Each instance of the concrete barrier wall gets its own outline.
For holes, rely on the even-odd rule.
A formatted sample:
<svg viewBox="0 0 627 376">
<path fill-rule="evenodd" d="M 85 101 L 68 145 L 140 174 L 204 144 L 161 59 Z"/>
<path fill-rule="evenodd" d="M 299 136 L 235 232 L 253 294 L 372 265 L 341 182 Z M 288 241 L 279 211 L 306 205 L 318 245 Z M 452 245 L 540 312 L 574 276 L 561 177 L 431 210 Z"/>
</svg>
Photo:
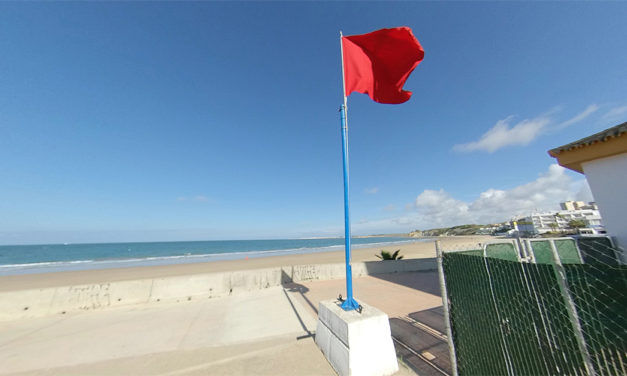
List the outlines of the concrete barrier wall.
<svg viewBox="0 0 627 376">
<path fill-rule="evenodd" d="M 318 265 L 301 265 L 242 271 L 200 274 L 139 280 L 134 280 L 14 291 L 0 292 L 0 321 L 5 321 L 31 317 L 38 317 L 80 311 L 95 310 L 128 305 L 157 304 L 161 302 L 176 302 L 219 297 L 249 292 L 287 283 L 320 280 L 341 279 L 345 278 L 345 264 L 320 264 Z M 361 262 L 352 264 L 353 277 L 386 273 L 436 270 L 436 259 L 410 259 L 393 261 Z"/>
</svg>

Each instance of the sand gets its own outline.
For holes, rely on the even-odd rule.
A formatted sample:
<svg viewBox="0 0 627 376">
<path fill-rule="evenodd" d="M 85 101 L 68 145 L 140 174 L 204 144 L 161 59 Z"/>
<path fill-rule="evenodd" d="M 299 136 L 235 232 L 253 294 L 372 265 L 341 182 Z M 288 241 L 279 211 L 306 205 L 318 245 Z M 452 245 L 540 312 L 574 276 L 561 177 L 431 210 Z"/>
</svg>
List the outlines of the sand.
<svg viewBox="0 0 627 376">
<path fill-rule="evenodd" d="M 318 301 L 336 297 L 344 288 L 344 280 L 304 282 L 272 287 L 244 294 L 207 299 L 186 300 L 179 303 L 159 303 L 80 312 L 0 322 L 0 374 L 83 375 L 87 374 L 214 375 L 335 375 L 335 373 L 313 341 Z M 0 277 L 0 291 L 18 291 L 26 289 L 200 274 L 308 264 L 344 263 L 344 251 L 329 252 L 202 263 L 49 273 Z M 392 318 L 441 305 L 437 272 L 429 271 L 385 274 L 354 278 L 355 296 L 384 311 Z M 388 247 L 388 251 L 400 250 L 406 259 L 435 258 L 434 240 L 425 240 Z M 438 238 L 444 249 L 466 249 L 491 239 L 487 237 Z M 379 260 L 374 256 L 382 248 L 354 249 L 353 258 L 355 262 Z M 402 364 L 399 376 L 414 375 L 410 369 Z"/>
<path fill-rule="evenodd" d="M 316 264 L 331 264 L 344 262 L 344 250 L 306 254 L 275 256 L 234 260 L 197 263 L 108 269 L 63 272 L 32 274 L 8 276 L 0 276 L 0 291 L 12 291 L 48 287 L 65 286 L 85 284 L 168 277 L 210 273 L 214 272 L 237 271 L 295 265 Z M 400 254 L 406 259 L 435 257 L 435 239 L 422 239 L 410 243 L 382 247 L 358 249 L 352 250 L 352 261 L 357 262 L 379 260 L 374 256 L 382 249 L 393 251 L 400 249 Z M 494 239 L 489 236 L 469 236 L 467 237 L 442 237 L 436 239 L 441 242 L 443 249 L 454 249 L 467 248 Z"/>
</svg>

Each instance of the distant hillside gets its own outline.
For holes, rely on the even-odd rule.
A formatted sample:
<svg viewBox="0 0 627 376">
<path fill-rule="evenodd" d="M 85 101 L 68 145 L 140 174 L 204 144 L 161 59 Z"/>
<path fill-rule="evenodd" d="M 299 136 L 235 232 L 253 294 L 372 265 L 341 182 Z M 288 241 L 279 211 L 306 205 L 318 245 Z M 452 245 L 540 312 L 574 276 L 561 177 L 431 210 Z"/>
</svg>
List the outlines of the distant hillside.
<svg viewBox="0 0 627 376">
<path fill-rule="evenodd" d="M 466 224 L 447 228 L 438 228 L 426 230 L 416 230 L 409 233 L 409 236 L 414 237 L 446 236 L 456 236 L 471 235 L 486 234 L 486 228 L 489 228 L 491 225 Z"/>
<path fill-rule="evenodd" d="M 388 237 L 407 237 L 410 235 L 406 233 L 391 233 L 389 234 L 378 234 L 366 235 L 352 236 L 352 238 L 369 238 Z"/>
</svg>

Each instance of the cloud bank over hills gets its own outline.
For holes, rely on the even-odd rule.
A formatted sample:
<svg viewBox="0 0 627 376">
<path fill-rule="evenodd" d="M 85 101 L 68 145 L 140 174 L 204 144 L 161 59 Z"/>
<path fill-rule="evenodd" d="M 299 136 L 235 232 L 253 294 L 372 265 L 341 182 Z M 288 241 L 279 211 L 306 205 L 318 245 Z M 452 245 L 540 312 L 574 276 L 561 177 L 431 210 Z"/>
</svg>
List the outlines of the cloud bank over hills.
<svg viewBox="0 0 627 376">
<path fill-rule="evenodd" d="M 375 232 L 401 232 L 410 229 L 423 229 L 475 223 L 480 224 L 495 223 L 509 220 L 512 216 L 529 214 L 535 211 L 553 210 L 558 208 L 559 202 L 572 199 L 587 201 L 593 201 L 592 195 L 585 179 L 576 180 L 566 174 L 566 169 L 556 164 L 551 164 L 545 172 L 540 174 L 537 179 L 510 189 L 491 188 L 478 194 L 474 200 L 468 202 L 454 197 L 443 189 L 427 189 L 418 194 L 414 202 L 407 205 L 407 212 L 402 215 L 379 220 L 363 220 L 353 226 L 356 234 Z"/>
</svg>

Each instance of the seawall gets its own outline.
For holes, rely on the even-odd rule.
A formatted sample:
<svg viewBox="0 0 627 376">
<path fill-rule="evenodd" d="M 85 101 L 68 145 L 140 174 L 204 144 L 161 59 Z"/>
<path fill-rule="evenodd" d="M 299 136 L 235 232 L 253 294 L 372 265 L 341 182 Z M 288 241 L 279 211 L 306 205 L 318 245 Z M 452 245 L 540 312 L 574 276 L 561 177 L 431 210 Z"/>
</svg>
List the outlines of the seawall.
<svg viewBox="0 0 627 376">
<path fill-rule="evenodd" d="M 223 272 L 98 283 L 9 291 L 0 292 L 0 321 L 5 321 L 51 315 L 62 315 L 73 312 L 97 310 L 125 306 L 187 301 L 213 298 L 244 293 L 293 282 L 338 279 L 345 278 L 345 263 L 338 264 L 321 264 L 299 265 L 240 271 Z M 352 264 L 353 277 L 388 273 L 436 270 L 436 258 L 424 258 L 390 261 L 379 261 L 357 262 Z"/>
</svg>

